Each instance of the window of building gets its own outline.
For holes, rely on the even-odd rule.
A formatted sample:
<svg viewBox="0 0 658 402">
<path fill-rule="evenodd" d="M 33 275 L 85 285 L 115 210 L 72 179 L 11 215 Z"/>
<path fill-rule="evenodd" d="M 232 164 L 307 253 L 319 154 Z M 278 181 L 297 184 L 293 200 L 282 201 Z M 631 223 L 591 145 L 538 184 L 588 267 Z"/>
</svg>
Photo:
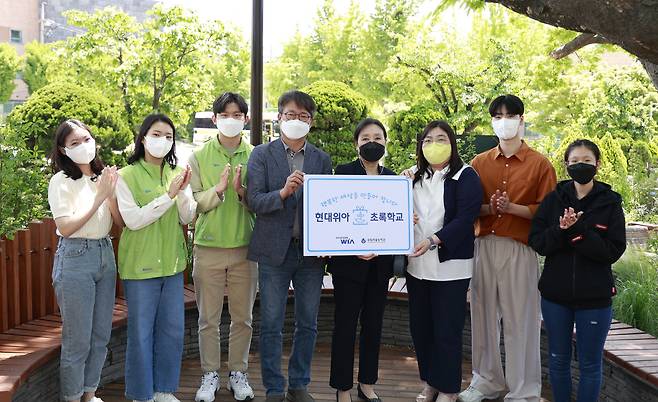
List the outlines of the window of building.
<svg viewBox="0 0 658 402">
<path fill-rule="evenodd" d="M 12 30 L 14 29 L 10 30 L 10 41 L 14 43 L 22 43 L 22 32 L 19 30 Z"/>
</svg>

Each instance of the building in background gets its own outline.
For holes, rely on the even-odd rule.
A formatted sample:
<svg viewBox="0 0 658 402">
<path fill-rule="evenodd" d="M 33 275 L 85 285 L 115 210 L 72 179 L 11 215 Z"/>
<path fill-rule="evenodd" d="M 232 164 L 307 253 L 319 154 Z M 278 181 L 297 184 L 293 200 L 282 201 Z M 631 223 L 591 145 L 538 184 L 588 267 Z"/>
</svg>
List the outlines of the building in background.
<svg viewBox="0 0 658 402">
<path fill-rule="evenodd" d="M 24 54 L 26 44 L 36 40 L 40 40 L 41 9 L 39 0 L 0 0 L 0 43 L 8 43 L 14 47 L 19 55 Z M 6 114 L 17 104 L 24 102 L 29 95 L 27 86 L 21 78 L 19 73 L 15 81 L 16 87 L 8 102 L 4 104 L 0 104 L 0 114 Z"/>
<path fill-rule="evenodd" d="M 142 21 L 147 17 L 146 12 L 154 6 L 158 1 L 154 0 L 0 0 L 0 43 L 8 43 L 15 47 L 18 54 L 22 56 L 25 51 L 25 45 L 33 41 L 48 43 L 58 41 L 82 32 L 79 28 L 67 25 L 63 13 L 68 10 L 75 9 L 90 12 L 109 6 L 114 6 Z M 16 105 L 25 101 L 29 95 L 27 86 L 19 74 L 15 81 L 16 87 L 8 102 L 0 105 L 0 116 L 9 113 Z"/>
</svg>

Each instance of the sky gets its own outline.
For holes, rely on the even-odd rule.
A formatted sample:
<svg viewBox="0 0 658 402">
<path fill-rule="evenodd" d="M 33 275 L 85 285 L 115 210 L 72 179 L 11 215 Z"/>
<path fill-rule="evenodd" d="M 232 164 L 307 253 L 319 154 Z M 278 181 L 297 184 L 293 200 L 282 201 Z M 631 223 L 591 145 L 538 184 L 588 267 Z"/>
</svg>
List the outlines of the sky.
<svg viewBox="0 0 658 402">
<path fill-rule="evenodd" d="M 303 35 L 311 32 L 318 8 L 325 0 L 264 0 L 264 59 L 267 61 L 280 55 L 284 44 L 299 30 Z M 252 1 L 246 0 L 161 0 L 160 2 L 168 6 L 178 5 L 193 11 L 202 19 L 213 20 L 217 19 L 228 25 L 232 25 L 239 28 L 248 41 L 251 37 Z M 359 0 L 358 2 L 363 12 L 370 15 L 374 10 L 376 0 Z M 342 14 L 346 12 L 352 0 L 333 0 L 337 13 Z M 439 2 L 430 0 L 419 7 L 419 14 L 425 14 L 433 10 Z M 468 20 L 467 13 L 463 10 L 455 10 L 456 17 L 460 20 Z M 470 24 L 455 24 L 464 27 Z"/>
</svg>

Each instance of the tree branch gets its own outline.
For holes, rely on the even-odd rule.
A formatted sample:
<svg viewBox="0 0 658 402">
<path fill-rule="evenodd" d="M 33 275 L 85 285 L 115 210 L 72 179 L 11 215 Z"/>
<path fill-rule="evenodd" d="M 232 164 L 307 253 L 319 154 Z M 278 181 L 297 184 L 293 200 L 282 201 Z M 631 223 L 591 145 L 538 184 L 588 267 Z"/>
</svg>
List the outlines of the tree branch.
<svg viewBox="0 0 658 402">
<path fill-rule="evenodd" d="M 561 59 L 584 47 L 588 45 L 597 43 L 599 44 L 610 43 L 607 39 L 598 34 L 584 33 L 578 36 L 569 42 L 551 52 L 550 56 L 557 60 Z"/>
</svg>

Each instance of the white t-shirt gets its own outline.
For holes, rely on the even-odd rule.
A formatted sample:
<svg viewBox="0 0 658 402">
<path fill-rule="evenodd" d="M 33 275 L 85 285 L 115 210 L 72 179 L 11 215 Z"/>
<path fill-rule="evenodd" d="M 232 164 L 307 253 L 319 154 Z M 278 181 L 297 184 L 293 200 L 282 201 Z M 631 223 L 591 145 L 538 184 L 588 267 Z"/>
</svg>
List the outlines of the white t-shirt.
<svg viewBox="0 0 658 402">
<path fill-rule="evenodd" d="M 96 182 L 92 181 L 90 176 L 83 175 L 80 179 L 75 180 L 65 175 L 62 170 L 53 176 L 50 181 L 48 191 L 48 198 L 53 218 L 74 216 L 81 211 L 86 211 L 93 203 L 96 193 L 97 186 Z M 107 199 L 97 210 L 95 214 L 77 231 L 69 237 L 76 238 L 98 239 L 106 237 L 110 232 L 112 225 L 112 219 Z M 62 236 L 58 229 L 57 234 Z"/>
<path fill-rule="evenodd" d="M 448 167 L 440 171 L 435 171 L 429 179 L 425 174 L 421 180 L 414 185 L 413 191 L 414 213 L 418 215 L 419 221 L 414 227 L 414 239 L 417 244 L 437 232 L 443 227 L 445 211 L 444 202 L 444 189 L 445 177 Z M 437 249 L 433 249 L 418 257 L 409 257 L 408 273 L 418 279 L 437 281 L 447 281 L 471 278 L 474 263 L 474 259 L 456 259 L 440 262 Z M 470 166 L 465 165 L 449 180 L 458 180 L 462 172 Z"/>
</svg>

